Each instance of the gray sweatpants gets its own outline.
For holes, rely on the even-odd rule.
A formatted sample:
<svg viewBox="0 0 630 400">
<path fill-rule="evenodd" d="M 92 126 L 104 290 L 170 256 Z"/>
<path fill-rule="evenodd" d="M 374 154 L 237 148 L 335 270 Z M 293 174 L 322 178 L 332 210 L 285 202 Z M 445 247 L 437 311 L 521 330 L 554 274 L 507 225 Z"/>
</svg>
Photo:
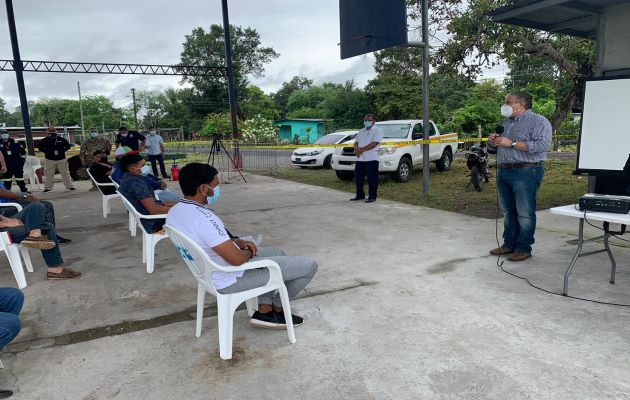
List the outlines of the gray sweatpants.
<svg viewBox="0 0 630 400">
<path fill-rule="evenodd" d="M 316 273 L 318 266 L 315 260 L 309 257 L 297 256 L 286 256 L 284 252 L 280 249 L 275 247 L 263 247 L 258 249 L 257 256 L 251 260 L 254 261 L 267 259 L 277 262 L 281 270 L 283 278 L 288 294 L 290 300 L 294 299 L 310 282 Z M 237 282 L 225 288 L 217 290 L 219 293 L 228 294 L 247 290 L 266 285 L 269 279 L 269 272 L 265 267 L 260 269 L 248 270 L 239 278 L 237 278 Z M 259 296 L 258 299 L 259 304 L 266 304 L 281 307 L 282 305 L 279 295 L 276 291 L 272 291 Z"/>
</svg>

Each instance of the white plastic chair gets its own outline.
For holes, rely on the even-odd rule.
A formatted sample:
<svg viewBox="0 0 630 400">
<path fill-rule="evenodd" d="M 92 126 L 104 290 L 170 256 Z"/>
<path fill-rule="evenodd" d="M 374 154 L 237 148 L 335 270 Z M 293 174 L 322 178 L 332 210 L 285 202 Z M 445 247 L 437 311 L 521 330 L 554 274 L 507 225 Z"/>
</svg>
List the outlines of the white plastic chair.
<svg viewBox="0 0 630 400">
<path fill-rule="evenodd" d="M 28 178 L 31 186 L 31 190 L 40 189 L 41 187 L 41 183 L 38 179 L 36 174 L 36 170 L 42 168 L 41 162 L 39 158 L 35 156 L 30 156 L 30 155 L 26 157 L 24 167 L 24 177 Z"/>
<path fill-rule="evenodd" d="M 282 276 L 280 268 L 277 263 L 271 260 L 263 260 L 248 262 L 237 267 L 224 267 L 214 263 L 203 249 L 191 239 L 181 232 L 169 225 L 165 225 L 164 228 L 182 258 L 195 277 L 198 282 L 196 329 L 195 337 L 201 337 L 205 293 L 208 292 L 217 297 L 218 324 L 221 359 L 232 359 L 233 315 L 240 303 L 246 302 L 249 315 L 253 314 L 253 310 L 257 301 L 256 297 L 268 292 L 278 290 L 280 295 L 287 325 L 288 336 L 291 343 L 296 342 L 288 294 Z M 214 287 L 211 277 L 213 271 L 235 272 L 258 268 L 267 268 L 269 272 L 269 280 L 266 285 L 245 291 L 231 294 L 220 294 Z"/>
<path fill-rule="evenodd" d="M 24 265 L 25 265 L 28 272 L 33 272 L 34 270 L 27 247 L 26 248 L 17 243 L 13 243 L 12 239 L 9 232 L 0 232 L 0 251 L 4 251 L 6 254 L 17 284 L 19 289 L 24 289 L 27 285 L 24 269 Z M 19 213 L 22 209 L 22 205 L 15 203 L 0 203 L 0 207 L 15 207 Z M 25 261 L 23 266 L 22 260 Z"/>
<path fill-rule="evenodd" d="M 154 256 L 156 244 L 161 240 L 166 238 L 167 234 L 157 233 L 147 233 L 141 223 L 143 219 L 164 219 L 168 216 L 166 214 L 150 215 L 140 214 L 135 208 L 121 193 L 117 191 L 123 203 L 127 209 L 131 217 L 134 221 L 134 232 L 131 233 L 134 237 L 136 226 L 139 226 L 143 236 L 143 263 L 146 263 L 146 267 L 147 273 L 152 273 L 154 270 L 154 262 L 155 258 Z"/>
<path fill-rule="evenodd" d="M 129 226 L 128 228 L 130 232 L 132 237 L 136 237 L 136 230 L 137 224 L 131 213 L 127 212 L 128 213 L 129 221 Z M 118 194 L 120 195 L 118 192 L 119 184 L 115 181 L 113 180 L 111 176 L 109 176 L 110 181 L 111 181 L 115 188 Z"/>
<path fill-rule="evenodd" d="M 98 183 L 87 168 L 87 172 L 90 178 L 97 187 L 102 197 L 102 204 L 103 218 L 107 218 L 107 215 L 111 212 L 110 201 L 113 199 L 118 198 L 121 196 L 117 193 L 107 195 L 103 193 L 102 188 L 107 187 L 113 187 L 117 190 L 116 184 L 112 183 Z"/>
</svg>

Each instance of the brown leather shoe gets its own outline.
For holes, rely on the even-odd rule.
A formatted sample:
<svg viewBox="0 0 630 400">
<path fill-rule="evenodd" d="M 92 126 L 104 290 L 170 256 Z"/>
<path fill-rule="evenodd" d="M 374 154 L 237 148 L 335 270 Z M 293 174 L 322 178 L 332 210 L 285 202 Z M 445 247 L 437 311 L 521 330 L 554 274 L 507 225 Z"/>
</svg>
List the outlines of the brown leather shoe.
<svg viewBox="0 0 630 400">
<path fill-rule="evenodd" d="M 47 272 L 47 279 L 52 280 L 61 280 L 79 278 L 82 274 L 69 268 L 63 268 L 61 272 Z"/>
<path fill-rule="evenodd" d="M 505 246 L 501 246 L 501 247 L 493 249 L 490 252 L 491 255 L 499 255 L 510 254 L 514 252 L 515 251 Z"/>
<path fill-rule="evenodd" d="M 531 257 L 531 253 L 527 252 L 513 252 L 508 259 L 508 260 L 514 262 L 518 262 L 523 261 Z"/>
</svg>

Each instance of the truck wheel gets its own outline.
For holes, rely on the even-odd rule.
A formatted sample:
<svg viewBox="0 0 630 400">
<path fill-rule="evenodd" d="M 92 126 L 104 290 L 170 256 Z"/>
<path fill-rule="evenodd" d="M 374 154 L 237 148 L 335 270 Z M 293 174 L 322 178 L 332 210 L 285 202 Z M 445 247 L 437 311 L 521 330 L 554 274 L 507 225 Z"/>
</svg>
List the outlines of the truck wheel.
<svg viewBox="0 0 630 400">
<path fill-rule="evenodd" d="M 341 171 L 337 170 L 336 173 L 337 178 L 343 181 L 352 181 L 354 178 L 354 172 L 350 171 Z"/>
<path fill-rule="evenodd" d="M 484 178 L 479 169 L 478 166 L 473 166 L 471 170 L 471 181 L 475 189 L 479 192 L 483 191 L 484 182 Z"/>
<path fill-rule="evenodd" d="M 440 159 L 435 162 L 437 170 L 441 172 L 450 170 L 452 162 L 452 155 L 450 150 L 449 149 L 445 149 Z"/>
<path fill-rule="evenodd" d="M 323 163 L 323 168 L 326 169 L 331 169 L 332 154 L 326 157 Z"/>
<path fill-rule="evenodd" d="M 397 182 L 409 182 L 413 169 L 412 163 L 410 159 L 406 157 L 402 157 L 400 161 L 397 169 L 392 175 L 392 179 Z"/>
</svg>

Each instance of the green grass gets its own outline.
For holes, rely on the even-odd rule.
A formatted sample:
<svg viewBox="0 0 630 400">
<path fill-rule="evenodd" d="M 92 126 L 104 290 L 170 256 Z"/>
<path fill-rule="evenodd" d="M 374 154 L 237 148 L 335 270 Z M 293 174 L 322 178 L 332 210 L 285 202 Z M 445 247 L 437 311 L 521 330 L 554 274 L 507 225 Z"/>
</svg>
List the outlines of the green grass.
<svg viewBox="0 0 630 400">
<path fill-rule="evenodd" d="M 430 172 L 430 194 L 426 197 L 422 195 L 422 171 L 416 171 L 408 183 L 397 183 L 384 175 L 379 181 L 379 198 L 405 203 L 489 218 L 496 217 L 496 190 L 494 169 L 489 183 L 485 184 L 482 192 L 476 192 L 471 186 L 467 189 L 470 176 L 464 160 L 458 159 L 453 162 L 452 170 L 445 172 L 437 172 L 432 164 Z M 556 206 L 575 203 L 587 191 L 588 179 L 584 177 L 571 175 L 576 165 L 574 160 L 550 160 L 545 163 L 545 177 L 538 195 L 538 209 L 545 209 Z M 340 181 L 335 175 L 335 170 L 287 168 L 281 168 L 272 176 L 279 178 L 344 191 L 354 195 L 354 182 Z"/>
</svg>

